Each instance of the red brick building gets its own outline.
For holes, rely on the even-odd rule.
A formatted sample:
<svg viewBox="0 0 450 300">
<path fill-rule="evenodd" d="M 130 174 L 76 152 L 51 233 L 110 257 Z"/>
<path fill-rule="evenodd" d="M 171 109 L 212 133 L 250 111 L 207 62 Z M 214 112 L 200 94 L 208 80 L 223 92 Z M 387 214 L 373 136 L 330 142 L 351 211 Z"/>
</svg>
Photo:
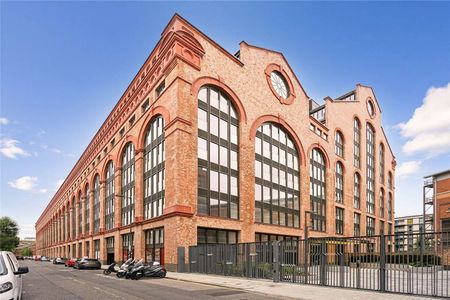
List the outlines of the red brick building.
<svg viewBox="0 0 450 300">
<path fill-rule="evenodd" d="M 394 197 L 394 179 L 395 159 L 381 125 L 381 110 L 372 88 L 359 84 L 351 91 L 338 98 L 327 97 L 323 106 L 310 99 L 282 53 L 254 46 L 241 41 L 239 51 L 233 55 L 176 14 L 163 31 L 160 40 L 36 223 L 38 255 L 84 256 L 98 257 L 103 261 L 122 261 L 132 250 L 135 257 L 161 260 L 167 265 L 177 264 L 177 248 L 202 243 L 225 243 L 248 242 L 270 239 L 299 238 L 303 237 L 306 211 L 312 236 L 338 236 L 369 235 L 392 232 Z"/>
<path fill-rule="evenodd" d="M 429 175 L 425 177 L 425 182 L 424 191 L 430 190 L 424 194 L 424 213 L 431 205 L 433 214 L 431 219 L 425 218 L 425 227 L 427 222 L 432 224 L 436 232 L 450 232 L 450 170 L 446 170 L 444 171 Z"/>
</svg>

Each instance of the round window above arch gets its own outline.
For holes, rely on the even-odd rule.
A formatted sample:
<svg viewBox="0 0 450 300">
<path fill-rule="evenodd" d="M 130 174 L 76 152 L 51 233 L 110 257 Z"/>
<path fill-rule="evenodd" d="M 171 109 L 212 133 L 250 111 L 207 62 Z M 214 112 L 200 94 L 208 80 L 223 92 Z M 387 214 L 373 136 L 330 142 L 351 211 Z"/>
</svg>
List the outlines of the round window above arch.
<svg viewBox="0 0 450 300">
<path fill-rule="evenodd" d="M 370 117 L 373 118 L 375 117 L 376 113 L 374 103 L 371 98 L 368 98 L 367 101 L 367 110 L 369 114 Z"/>
<path fill-rule="evenodd" d="M 280 65 L 275 64 L 271 64 L 266 67 L 265 72 L 266 79 L 270 89 L 275 97 L 283 104 L 288 105 L 292 104 L 295 98 L 294 89 L 291 81 L 288 75 Z"/>
</svg>

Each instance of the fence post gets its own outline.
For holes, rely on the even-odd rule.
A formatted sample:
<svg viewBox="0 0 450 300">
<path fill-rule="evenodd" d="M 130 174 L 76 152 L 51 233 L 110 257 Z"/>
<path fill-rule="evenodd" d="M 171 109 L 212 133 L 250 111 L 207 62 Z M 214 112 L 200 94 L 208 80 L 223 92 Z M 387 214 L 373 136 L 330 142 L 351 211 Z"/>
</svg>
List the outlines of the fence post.
<svg viewBox="0 0 450 300">
<path fill-rule="evenodd" d="M 380 273 L 379 278 L 380 282 L 379 283 L 380 291 L 385 292 L 386 290 L 385 284 L 386 282 L 386 254 L 385 237 L 383 232 L 380 237 L 380 267 L 379 271 Z"/>
<path fill-rule="evenodd" d="M 326 242 L 326 238 L 322 239 L 321 250 L 320 272 L 320 284 L 322 285 L 326 285 L 326 270 L 327 258 L 326 253 L 327 255 Z"/>
<path fill-rule="evenodd" d="M 280 271 L 279 252 L 279 241 L 274 241 L 272 245 L 273 245 L 273 282 L 279 282 L 280 280 Z"/>
</svg>

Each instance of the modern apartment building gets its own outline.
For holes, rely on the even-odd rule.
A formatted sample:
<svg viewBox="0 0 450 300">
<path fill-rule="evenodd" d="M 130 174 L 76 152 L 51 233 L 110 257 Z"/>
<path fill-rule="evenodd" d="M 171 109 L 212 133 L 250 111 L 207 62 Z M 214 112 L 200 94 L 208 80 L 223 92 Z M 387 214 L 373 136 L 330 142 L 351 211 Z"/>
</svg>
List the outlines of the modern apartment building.
<svg viewBox="0 0 450 300">
<path fill-rule="evenodd" d="M 395 251 L 413 251 L 418 249 L 420 245 L 420 241 L 421 235 L 418 233 L 430 233 L 435 231 L 432 227 L 428 227 L 425 232 L 424 227 L 424 217 L 421 213 L 421 215 L 415 215 L 399 217 L 395 217 Z M 427 218 L 431 217 L 431 215 L 424 216 Z"/>
<path fill-rule="evenodd" d="M 180 16 L 175 14 L 162 33 L 161 38 L 36 223 L 38 255 L 88 256 L 97 257 L 103 261 L 121 261 L 130 255 L 151 260 L 159 260 L 170 266 L 178 264 L 177 248 L 204 243 L 230 243 L 303 238 L 305 223 L 311 225 L 310 236 L 343 236 L 384 234 L 393 232 L 395 159 L 381 125 L 381 109 L 372 88 L 359 84 L 339 98 L 326 97 L 322 106 L 311 100 L 301 83 L 301 74 L 295 74 L 282 53 L 241 42 L 236 54 L 231 54 Z"/>
</svg>

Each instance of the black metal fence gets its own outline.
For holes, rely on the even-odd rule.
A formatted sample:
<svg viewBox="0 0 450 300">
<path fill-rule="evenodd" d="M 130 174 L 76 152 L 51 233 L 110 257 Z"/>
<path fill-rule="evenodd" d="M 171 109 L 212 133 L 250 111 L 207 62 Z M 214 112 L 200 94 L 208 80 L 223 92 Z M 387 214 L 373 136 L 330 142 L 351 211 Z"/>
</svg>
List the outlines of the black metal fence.
<svg viewBox="0 0 450 300">
<path fill-rule="evenodd" d="M 402 234 L 402 244 L 393 242 L 399 239 L 399 235 L 388 235 L 361 237 L 338 237 L 310 238 L 306 240 L 268 241 L 267 242 L 232 244 L 206 244 L 189 247 L 189 262 L 190 272 L 256 278 L 270 279 L 276 281 L 371 290 L 406 294 L 442 297 L 449 297 L 450 273 L 450 232 L 445 233 L 420 233 Z"/>
</svg>

